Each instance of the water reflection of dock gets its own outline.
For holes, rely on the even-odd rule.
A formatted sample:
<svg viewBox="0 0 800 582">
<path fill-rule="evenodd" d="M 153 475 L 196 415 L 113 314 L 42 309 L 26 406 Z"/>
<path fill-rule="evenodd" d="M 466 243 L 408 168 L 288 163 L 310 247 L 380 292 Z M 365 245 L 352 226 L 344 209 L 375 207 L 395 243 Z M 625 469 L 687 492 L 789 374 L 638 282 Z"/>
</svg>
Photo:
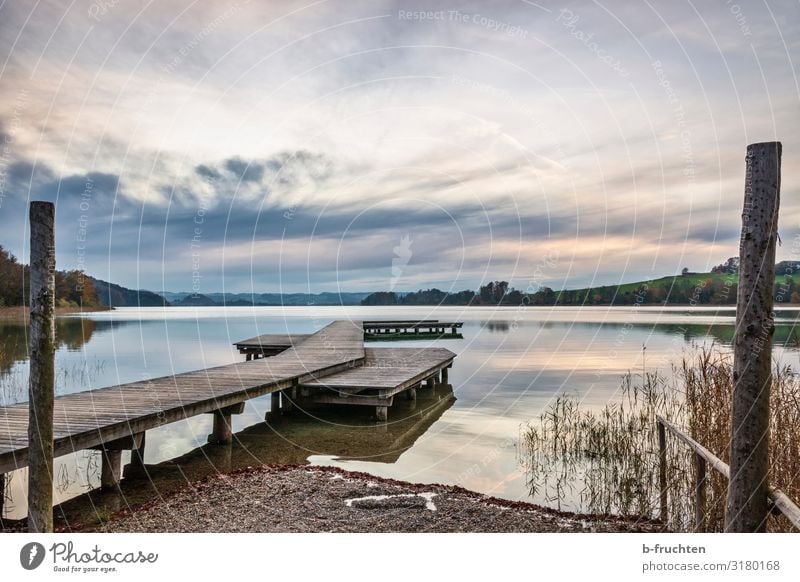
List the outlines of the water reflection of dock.
<svg viewBox="0 0 800 582">
<path fill-rule="evenodd" d="M 364 346 L 365 332 L 362 322 L 337 321 L 308 336 L 294 336 L 283 340 L 282 346 L 275 345 L 272 335 L 255 358 L 249 353 L 245 362 L 57 397 L 54 416 L 54 449 L 56 457 L 87 449 L 101 450 L 102 465 L 101 484 L 106 490 L 120 487 L 122 451 L 131 451 L 130 475 L 144 469 L 145 431 L 205 413 L 213 415 L 213 427 L 209 443 L 228 446 L 233 441 L 231 416 L 243 412 L 245 401 L 271 393 L 270 422 L 275 422 L 282 413 L 299 413 L 322 404 L 371 406 L 379 423 L 387 421 L 389 408 L 401 410 L 394 397 L 402 393 L 407 396 L 407 407 L 416 406 L 417 393 L 424 388 L 436 393 L 436 385 L 447 385 L 447 371 L 456 355 L 448 350 L 435 348 L 365 350 Z M 5 480 L 5 473 L 26 467 L 28 404 L 22 403 L 0 408 L 0 486 Z M 387 434 L 393 434 L 398 424 L 394 428 L 378 427 Z M 372 419 L 369 431 L 377 430 Z"/>
</svg>

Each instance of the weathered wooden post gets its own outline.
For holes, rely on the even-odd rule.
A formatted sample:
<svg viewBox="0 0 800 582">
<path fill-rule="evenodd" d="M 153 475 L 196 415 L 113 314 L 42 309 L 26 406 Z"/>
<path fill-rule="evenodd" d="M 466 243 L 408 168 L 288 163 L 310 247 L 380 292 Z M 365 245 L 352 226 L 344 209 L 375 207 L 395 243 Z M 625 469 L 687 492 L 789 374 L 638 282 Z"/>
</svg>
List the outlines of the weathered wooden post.
<svg viewBox="0 0 800 582">
<path fill-rule="evenodd" d="M 3 515 L 4 510 L 5 494 L 6 476 L 4 473 L 0 473 L 0 529 L 2 529 Z"/>
<path fill-rule="evenodd" d="M 668 504 L 667 481 L 667 461 L 666 432 L 665 427 L 661 422 L 657 421 L 657 430 L 659 453 L 659 472 L 660 506 L 660 518 L 663 523 L 667 523 L 668 517 Z"/>
<path fill-rule="evenodd" d="M 725 516 L 725 530 L 731 532 L 764 532 L 768 515 L 767 481 L 769 446 L 769 408 L 770 404 L 772 335 L 774 330 L 773 312 L 773 288 L 780 191 L 781 156 L 782 148 L 779 142 L 754 143 L 747 147 L 745 192 L 740 245 L 740 268 L 737 301 L 736 330 L 734 341 L 734 363 L 730 460 L 730 477 Z"/>
<path fill-rule="evenodd" d="M 34 533 L 53 532 L 53 429 L 55 330 L 54 320 L 55 304 L 55 257 L 54 226 L 55 212 L 53 203 L 36 201 L 30 203 L 30 325 L 29 352 L 30 364 L 29 387 L 28 466 L 28 531 Z"/>
</svg>

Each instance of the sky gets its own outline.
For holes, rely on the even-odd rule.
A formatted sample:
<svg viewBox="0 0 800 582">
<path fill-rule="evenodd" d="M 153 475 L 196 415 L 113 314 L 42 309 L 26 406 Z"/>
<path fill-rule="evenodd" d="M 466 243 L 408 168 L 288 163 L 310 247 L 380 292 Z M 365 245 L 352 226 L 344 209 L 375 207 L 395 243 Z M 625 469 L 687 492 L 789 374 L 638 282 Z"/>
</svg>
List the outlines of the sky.
<svg viewBox="0 0 800 582">
<path fill-rule="evenodd" d="M 0 245 L 27 261 L 27 205 L 31 199 L 56 202 L 58 269 L 76 269 L 136 289 L 199 292 L 408 291 L 420 288 L 473 289 L 490 280 L 507 280 L 517 289 L 568 288 L 642 280 L 689 270 L 702 272 L 738 253 L 747 143 L 780 140 L 783 144 L 779 259 L 800 259 L 800 82 L 800 4 L 795 1 L 532 2 L 525 0 L 469 2 L 318 1 L 144 2 L 121 0 L 0 2 Z"/>
</svg>

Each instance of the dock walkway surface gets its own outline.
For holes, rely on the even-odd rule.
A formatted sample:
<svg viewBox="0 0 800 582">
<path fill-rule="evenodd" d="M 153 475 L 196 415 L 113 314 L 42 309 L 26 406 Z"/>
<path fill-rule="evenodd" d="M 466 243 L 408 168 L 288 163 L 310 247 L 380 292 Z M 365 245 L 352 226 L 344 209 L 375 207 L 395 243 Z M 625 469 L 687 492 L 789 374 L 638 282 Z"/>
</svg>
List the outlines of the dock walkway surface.
<svg viewBox="0 0 800 582">
<path fill-rule="evenodd" d="M 363 331 L 360 322 L 336 321 L 306 339 L 299 345 L 286 350 L 273 357 L 248 361 L 56 397 L 54 413 L 54 453 L 56 457 L 84 449 L 100 446 L 173 422 L 196 415 L 232 408 L 252 398 L 283 390 L 297 384 L 358 365 L 364 360 Z M 27 465 L 27 451 L 28 403 L 22 403 L 0 408 L 0 475 Z"/>
<path fill-rule="evenodd" d="M 242 413 L 245 401 L 272 393 L 272 410 L 288 410 L 302 403 L 355 404 L 374 406 L 377 421 L 385 421 L 394 396 L 402 391 L 413 401 L 418 388 L 440 382 L 447 383 L 447 371 L 456 356 L 452 351 L 439 348 L 398 348 L 364 349 L 365 329 L 361 321 L 335 321 L 313 334 L 288 336 L 269 334 L 239 342 L 257 353 L 248 354 L 248 361 L 56 397 L 54 412 L 54 453 L 56 457 L 86 449 L 100 449 L 103 453 L 101 482 L 104 487 L 113 487 L 119 482 L 122 450 L 132 450 L 131 464 L 144 467 L 144 436 L 148 430 L 204 413 L 213 413 L 213 429 L 208 441 L 223 444 L 231 443 L 231 414 Z M 0 480 L 6 473 L 27 466 L 28 444 L 28 402 L 0 408 Z"/>
<path fill-rule="evenodd" d="M 394 396 L 404 392 L 410 400 L 416 399 L 416 390 L 424 385 L 433 388 L 433 383 L 439 381 L 438 372 L 443 374 L 443 383 L 447 383 L 447 371 L 456 355 L 451 351 L 443 348 L 387 348 L 371 349 L 367 348 L 363 365 L 335 374 L 299 383 L 301 402 L 305 400 L 316 403 L 365 405 L 376 407 L 376 415 L 379 420 L 387 420 L 388 407 L 392 406 Z"/>
</svg>

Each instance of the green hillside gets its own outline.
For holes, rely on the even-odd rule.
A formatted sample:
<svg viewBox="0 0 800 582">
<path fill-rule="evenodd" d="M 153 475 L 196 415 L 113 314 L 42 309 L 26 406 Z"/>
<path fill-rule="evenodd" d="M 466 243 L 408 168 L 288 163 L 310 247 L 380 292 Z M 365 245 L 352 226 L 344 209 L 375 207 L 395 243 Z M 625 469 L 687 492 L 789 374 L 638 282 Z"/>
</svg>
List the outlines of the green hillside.
<svg viewBox="0 0 800 582">
<path fill-rule="evenodd" d="M 545 289 L 531 296 L 531 304 L 580 305 L 623 305 L 644 304 L 689 305 L 734 305 L 736 302 L 738 275 L 734 273 L 688 273 L 684 275 L 670 276 L 652 280 L 555 292 Z M 800 303 L 800 271 L 776 276 L 774 294 L 776 303 Z"/>
</svg>

